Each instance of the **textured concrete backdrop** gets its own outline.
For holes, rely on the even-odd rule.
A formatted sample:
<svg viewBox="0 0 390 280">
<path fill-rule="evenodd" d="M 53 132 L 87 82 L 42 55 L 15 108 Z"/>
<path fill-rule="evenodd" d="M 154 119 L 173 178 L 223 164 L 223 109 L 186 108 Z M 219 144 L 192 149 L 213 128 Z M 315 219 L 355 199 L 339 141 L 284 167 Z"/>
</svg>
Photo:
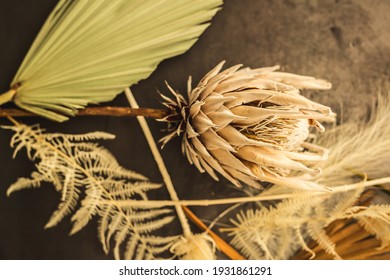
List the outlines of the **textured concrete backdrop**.
<svg viewBox="0 0 390 280">
<path fill-rule="evenodd" d="M 225 0 L 225 5 L 213 20 L 211 25 L 191 50 L 180 56 L 164 61 L 150 77 L 132 88 L 141 106 L 161 107 L 156 90 L 165 91 L 164 80 L 168 81 L 176 89 L 184 93 L 188 76 L 192 74 L 194 83 L 220 61 L 225 59 L 228 66 L 240 63 L 253 68 L 278 64 L 286 71 L 319 77 L 332 81 L 333 89 L 325 92 L 305 92 L 311 98 L 331 106 L 339 114 L 339 121 L 356 120 L 367 116 L 369 107 L 377 92 L 389 88 L 390 60 L 390 1 L 386 0 L 339 0 L 294 0 Z M 28 177 L 34 168 L 22 152 L 13 160 L 9 142 L 11 135 L 10 131 L 0 130 L 0 137 L 0 259 L 111 259 L 113 255 L 105 256 L 97 237 L 95 220 L 75 236 L 69 237 L 70 223 L 66 217 L 55 229 L 44 230 L 43 227 L 59 202 L 60 197 L 49 184 L 40 189 L 21 191 L 6 199 L 6 188 L 19 177 Z M 0 1 L 0 92 L 6 91 L 13 76 L 42 24 L 57 1 L 53 0 Z M 40 122 L 41 126 L 52 132 L 77 133 L 101 130 L 116 134 L 118 139 L 103 143 L 117 158 L 124 167 L 135 170 L 147 176 L 154 182 L 161 182 L 161 177 L 135 119 L 119 119 L 103 117 L 98 120 L 87 117 L 79 117 L 60 125 L 36 117 L 24 121 L 29 124 Z M 180 197 L 184 199 L 209 197 L 214 198 L 240 194 L 224 180 L 215 183 L 208 175 L 201 174 L 182 157 L 180 150 L 180 139 L 175 139 L 162 152 Z M 221 208 L 193 208 L 195 212 L 206 220 L 214 218 Z M 162 136 L 162 124 L 149 121 L 156 139 Z M 126 106 L 125 96 L 120 96 L 109 104 Z M 158 198 L 166 198 L 166 194 L 159 194 Z M 180 229 L 171 229 L 172 234 Z M 3 119 L 0 124 L 8 124 Z"/>
</svg>

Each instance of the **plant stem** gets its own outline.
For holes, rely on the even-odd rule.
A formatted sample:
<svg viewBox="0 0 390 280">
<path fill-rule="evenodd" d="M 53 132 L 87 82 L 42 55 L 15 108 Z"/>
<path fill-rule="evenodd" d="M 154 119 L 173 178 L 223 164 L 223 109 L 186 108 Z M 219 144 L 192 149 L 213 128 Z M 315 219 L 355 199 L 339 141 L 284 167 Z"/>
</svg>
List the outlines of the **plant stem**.
<svg viewBox="0 0 390 280">
<path fill-rule="evenodd" d="M 78 116 L 101 116 L 124 117 L 130 117 L 141 116 L 156 119 L 160 119 L 165 117 L 170 114 L 169 110 L 165 109 L 141 108 L 118 107 L 104 106 L 99 107 L 88 107 L 84 109 L 80 110 L 75 114 Z M 11 108 L 2 108 L 0 111 L 0 117 L 39 117 L 39 116 L 30 112 L 24 110 Z"/>
<path fill-rule="evenodd" d="M 144 117 L 140 116 L 136 116 L 144 133 L 151 150 L 159 169 L 171 198 L 173 202 L 178 202 L 179 200 L 171 179 L 167 169 L 164 163 L 161 155 L 147 123 Z M 187 237 L 192 235 L 189 224 L 186 218 L 184 211 L 180 205 L 174 205 L 183 229 L 183 234 Z M 138 108 L 138 105 L 132 93 L 129 88 L 126 88 L 125 91 L 126 96 L 132 108 Z"/>
<path fill-rule="evenodd" d="M 10 89 L 10 90 L 0 95 L 0 105 L 8 102 L 11 101 L 16 93 L 16 90 L 14 89 Z"/>
<path fill-rule="evenodd" d="M 379 186 L 385 184 L 390 183 L 390 177 L 385 177 L 383 178 L 360 182 L 354 184 L 337 186 L 331 188 L 332 192 L 314 191 L 307 191 L 304 193 L 287 193 L 272 195 L 261 195 L 246 197 L 240 197 L 217 199 L 207 200 L 209 199 L 193 200 L 182 200 L 178 201 L 164 200 L 130 201 L 124 200 L 117 200 L 116 202 L 123 207 L 130 206 L 158 207 L 165 206 L 205 206 L 226 204 L 243 203 L 262 201 L 267 201 L 287 199 L 297 197 L 320 195 L 332 195 L 336 193 L 343 192 L 355 189 L 361 187 Z M 109 205 L 110 203 L 108 200 L 107 202 Z"/>
</svg>

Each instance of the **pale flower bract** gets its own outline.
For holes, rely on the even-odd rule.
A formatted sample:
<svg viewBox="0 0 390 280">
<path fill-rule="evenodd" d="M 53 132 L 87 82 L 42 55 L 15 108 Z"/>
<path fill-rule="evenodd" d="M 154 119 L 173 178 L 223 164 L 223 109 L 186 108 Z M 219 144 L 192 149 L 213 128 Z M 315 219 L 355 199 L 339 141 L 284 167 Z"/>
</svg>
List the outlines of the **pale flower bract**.
<svg viewBox="0 0 390 280">
<path fill-rule="evenodd" d="M 300 89 L 329 89 L 332 85 L 324 80 L 277 71 L 279 66 L 254 69 L 246 68 L 236 65 L 221 72 L 224 62 L 221 62 L 203 78 L 195 88 L 191 88 L 191 77 L 188 82 L 188 100 L 168 86 L 175 99 L 163 96 L 165 106 L 172 110 L 172 114 L 162 120 L 167 122 L 177 121 L 178 125 L 173 131 L 161 140 L 164 145 L 176 135 L 183 134 L 182 149 L 191 164 L 195 165 L 201 172 L 206 172 L 217 181 L 216 171 L 237 186 L 241 186 L 240 182 L 256 188 L 262 188 L 261 181 L 268 182 L 298 189 L 318 190 L 325 189 L 310 179 L 321 171 L 311 167 L 316 162 L 326 160 L 328 151 L 309 142 L 311 125 L 321 132 L 325 130 L 319 121 L 334 122 L 334 115 L 329 107 L 313 102 L 300 94 Z"/>
</svg>

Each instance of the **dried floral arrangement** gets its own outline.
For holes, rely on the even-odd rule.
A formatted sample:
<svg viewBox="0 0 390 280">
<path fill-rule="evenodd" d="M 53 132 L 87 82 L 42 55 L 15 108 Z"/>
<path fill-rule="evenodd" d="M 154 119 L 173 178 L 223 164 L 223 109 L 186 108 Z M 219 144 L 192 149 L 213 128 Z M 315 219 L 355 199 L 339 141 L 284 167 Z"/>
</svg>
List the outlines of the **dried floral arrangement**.
<svg viewBox="0 0 390 280">
<path fill-rule="evenodd" d="M 14 133 L 10 143 L 14 150 L 14 156 L 24 150 L 37 169 L 27 178 L 20 178 L 8 188 L 7 195 L 23 189 L 40 187 L 44 183 L 50 183 L 60 195 L 58 207 L 44 227 L 52 228 L 69 215 L 73 226 L 70 235 L 79 232 L 94 218 L 98 219 L 98 236 L 105 254 L 113 253 L 115 259 L 216 259 L 220 252 L 233 259 L 307 259 L 311 258 L 388 259 L 390 254 L 390 208 L 388 200 L 378 201 L 379 193 L 388 191 L 389 175 L 386 165 L 390 158 L 390 129 L 386 122 L 390 109 L 390 97 L 385 93 L 379 95 L 370 120 L 352 123 L 335 124 L 336 116 L 331 108 L 304 97 L 304 90 L 329 90 L 332 84 L 322 79 L 279 71 L 279 66 L 252 69 L 241 65 L 224 68 L 224 61 L 211 70 L 193 87 L 191 77 L 187 83 L 187 95 L 182 95 L 169 82 L 159 95 L 165 108 L 151 109 L 140 108 L 129 87 L 150 75 L 162 60 L 183 53 L 193 45 L 223 4 L 221 0 L 190 1 L 146 1 L 104 0 L 82 1 L 60 0 L 39 33 L 10 85 L 10 89 L 0 96 L 0 104 L 12 102 L 21 109 L 3 108 L 0 113 L 12 123 L 2 127 Z M 114 115 L 137 116 L 164 182 L 151 182 L 145 176 L 121 166 L 113 155 L 96 141 L 115 139 L 114 135 L 100 131 L 81 134 L 67 134 L 47 132 L 38 125 L 24 125 L 17 117 L 38 116 L 62 123 L 75 115 Z M 242 197 L 214 199 L 205 195 L 204 199 L 190 200 L 179 196 L 161 156 L 157 145 L 144 117 L 154 118 L 164 126 L 168 123 L 168 133 L 160 140 L 161 146 L 173 144 L 170 139 L 180 136 L 182 153 L 197 170 L 210 176 L 210 180 L 223 180 L 242 191 Z M 188 208 L 193 206 L 212 207 L 223 204 L 230 206 L 216 217 L 198 217 Z M 111 100 L 123 91 L 131 107 L 86 107 Z M 178 220 L 181 226 L 179 234 L 165 234 L 167 228 Z M 152 192 L 168 192 L 170 199 L 155 199 Z"/>
</svg>

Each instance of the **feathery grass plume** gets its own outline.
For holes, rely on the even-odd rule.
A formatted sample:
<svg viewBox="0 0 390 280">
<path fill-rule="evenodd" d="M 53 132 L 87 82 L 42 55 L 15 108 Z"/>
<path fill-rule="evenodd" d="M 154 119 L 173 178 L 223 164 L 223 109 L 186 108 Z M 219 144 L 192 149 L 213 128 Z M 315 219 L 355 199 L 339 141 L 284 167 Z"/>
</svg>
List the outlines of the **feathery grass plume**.
<svg viewBox="0 0 390 280">
<path fill-rule="evenodd" d="M 191 88 L 191 77 L 188 82 L 188 100 L 167 85 L 174 97 L 174 100 L 163 95 L 164 105 L 174 112 L 161 121 L 178 121 L 177 127 L 160 141 L 164 144 L 177 135 L 183 134 L 182 149 L 191 164 L 195 165 L 201 172 L 206 172 L 217 181 L 216 171 L 237 186 L 241 186 L 239 180 L 255 188 L 262 188 L 258 181 L 265 181 L 300 189 L 322 189 L 322 186 L 304 178 L 317 175 L 321 170 L 309 167 L 314 163 L 326 160 L 328 150 L 307 141 L 310 126 L 314 126 L 320 131 L 325 131 L 319 121 L 334 121 L 334 115 L 329 107 L 316 103 L 302 96 L 299 89 L 330 89 L 331 84 L 323 80 L 288 73 L 278 72 L 278 66 L 255 69 L 246 68 L 240 69 L 242 65 L 237 65 L 220 72 L 225 62 L 221 62 L 203 78 L 195 88 Z M 299 176 L 288 176 L 291 171 L 302 172 Z"/>
<path fill-rule="evenodd" d="M 74 234 L 86 226 L 93 216 L 99 216 L 98 236 L 107 255 L 110 249 L 111 239 L 115 240 L 114 255 L 118 260 L 123 250 L 125 259 L 154 259 L 163 254 L 167 254 L 172 243 L 178 237 L 165 237 L 153 235 L 155 231 L 170 223 L 174 218 L 171 208 L 163 207 L 148 208 L 140 206 L 136 207 L 118 206 L 115 201 L 122 200 L 148 200 L 148 191 L 160 188 L 161 184 L 154 184 L 138 173 L 125 169 L 118 164 L 114 156 L 107 150 L 90 141 L 98 139 L 113 139 L 114 135 L 102 132 L 96 132 L 79 135 L 68 135 L 57 133 L 46 133 L 38 125 L 28 126 L 14 122 L 14 126 L 4 127 L 15 131 L 11 141 L 11 146 L 15 148 L 14 157 L 20 149 L 25 148 L 30 159 L 35 162 L 37 170 L 32 173 L 31 178 L 20 178 L 8 188 L 7 195 L 22 189 L 40 187 L 43 182 L 52 183 L 57 191 L 62 193 L 62 200 L 46 225 L 46 229 L 55 226 L 66 216 L 76 211 L 72 216 L 73 227 L 70 234 Z M 83 199 L 79 197 L 83 191 Z"/>
<path fill-rule="evenodd" d="M 390 171 L 388 167 L 390 163 L 390 128 L 389 124 L 390 110 L 390 92 L 388 95 L 382 94 L 378 95 L 376 103 L 372 105 L 371 114 L 369 121 L 355 122 L 348 122 L 335 127 L 317 138 L 316 143 L 329 149 L 330 153 L 327 161 L 318 163 L 317 167 L 322 169 L 322 173 L 315 178 L 317 182 L 331 186 L 346 184 L 356 180 L 357 177 L 365 174 L 371 179 L 385 177 L 390 175 Z"/>
<path fill-rule="evenodd" d="M 223 0 L 204 0 L 200 1 L 186 0 L 145 0 L 141 1 L 133 0 L 61 0 L 52 12 L 34 42 L 12 82 L 10 91 L 0 96 L 0 104 L 11 101 L 21 108 L 56 121 L 65 121 L 79 109 L 83 108 L 88 104 L 110 101 L 125 88 L 149 76 L 161 60 L 183 53 L 191 47 L 203 31 L 208 27 L 208 23 L 218 10 Z"/>
</svg>

